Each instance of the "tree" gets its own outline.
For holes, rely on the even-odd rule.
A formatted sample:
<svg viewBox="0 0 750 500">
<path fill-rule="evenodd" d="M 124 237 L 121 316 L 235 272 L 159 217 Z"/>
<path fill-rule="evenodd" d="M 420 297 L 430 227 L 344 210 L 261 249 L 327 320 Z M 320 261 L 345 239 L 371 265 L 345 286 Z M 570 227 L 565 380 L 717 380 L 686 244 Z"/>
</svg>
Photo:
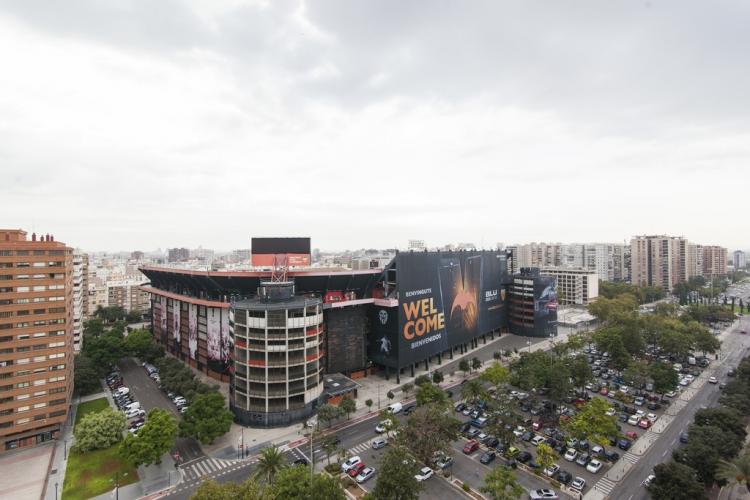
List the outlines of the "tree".
<svg viewBox="0 0 750 500">
<path fill-rule="evenodd" d="M 735 456 L 741 448 L 742 444 L 731 431 L 726 431 L 714 426 L 706 426 L 691 424 L 688 430 L 690 438 L 686 445 L 673 453 L 674 458 L 679 462 L 686 464 L 696 471 L 698 479 L 706 485 L 711 485 L 715 481 L 718 464 L 721 459 L 728 460 Z"/>
<path fill-rule="evenodd" d="M 510 372 L 507 367 L 504 366 L 498 362 L 493 362 L 490 366 L 486 368 L 480 376 L 480 379 L 489 383 L 498 390 L 504 385 L 508 383 L 510 379 Z"/>
<path fill-rule="evenodd" d="M 657 464 L 654 469 L 655 478 L 651 482 L 647 488 L 649 492 L 654 500 L 697 500 L 706 498 L 704 486 L 696 477 L 694 470 L 683 464 L 673 461 L 666 463 Z"/>
<path fill-rule="evenodd" d="M 591 367 L 588 362 L 586 357 L 582 355 L 572 356 L 567 359 L 568 370 L 575 386 L 576 387 L 582 390 L 587 382 L 593 378 L 593 373 Z"/>
<path fill-rule="evenodd" d="M 745 430 L 745 425 L 741 416 L 736 410 L 729 408 L 716 407 L 712 408 L 700 409 L 695 413 L 694 420 L 695 425 L 704 426 L 714 426 L 724 431 L 728 431 L 734 434 L 739 442 L 744 442 L 747 434 Z"/>
<path fill-rule="evenodd" d="M 350 419 L 350 414 L 356 411 L 356 401 L 350 398 L 345 398 L 339 405 L 340 409 L 347 415 L 347 419 Z"/>
<path fill-rule="evenodd" d="M 678 374 L 669 364 L 660 362 L 653 362 L 649 367 L 649 374 L 653 380 L 654 390 L 657 394 L 664 394 L 675 389 L 678 383 Z"/>
<path fill-rule="evenodd" d="M 85 340 L 86 339 L 99 336 L 104 333 L 104 325 L 102 320 L 98 318 L 93 318 L 83 323 L 84 327 L 83 332 Z"/>
<path fill-rule="evenodd" d="M 608 402 L 601 398 L 593 398 L 585 404 L 575 416 L 564 425 L 570 434 L 579 439 L 587 439 L 602 445 L 607 445 L 610 437 L 618 436 L 619 432 L 615 417 L 606 415 L 609 406 Z"/>
<path fill-rule="evenodd" d="M 481 369 L 482 363 L 477 357 L 473 357 L 471 361 L 471 365 L 472 369 L 477 370 Z"/>
<path fill-rule="evenodd" d="M 433 404 L 428 404 L 424 406 L 419 406 L 410 416 L 399 432 L 398 438 L 401 443 L 410 449 L 413 454 L 423 463 L 429 463 L 437 451 L 449 452 L 451 442 L 458 438 L 458 430 L 460 422 L 449 413 L 446 414 L 444 406 Z"/>
<path fill-rule="evenodd" d="M 425 374 L 421 374 L 415 378 L 414 383 L 417 387 L 431 382 L 431 380 L 429 376 Z"/>
<path fill-rule="evenodd" d="M 368 413 L 371 409 L 371 408 L 373 405 L 374 404 L 372 399 L 367 399 L 365 402 L 366 407 L 367 405 L 368 411 Z"/>
<path fill-rule="evenodd" d="M 273 497 L 277 499 L 336 500 L 342 500 L 346 498 L 340 482 L 335 478 L 327 475 L 315 474 L 310 481 L 310 470 L 308 466 L 283 467 L 275 475 L 271 489 Z"/>
<path fill-rule="evenodd" d="M 638 361 L 630 364 L 623 372 L 623 379 L 627 384 L 636 389 L 640 389 L 645 384 L 649 378 L 649 366 L 644 362 Z"/>
<path fill-rule="evenodd" d="M 750 491 L 750 455 L 746 452 L 730 461 L 723 460 L 719 461 L 716 472 L 717 479 L 726 481 L 730 483 L 744 484 L 749 493 Z"/>
<path fill-rule="evenodd" d="M 155 343 L 151 334 L 148 330 L 142 329 L 137 329 L 128 334 L 128 336 L 123 339 L 123 348 L 128 355 L 134 356 L 140 359 L 143 359 L 153 347 Z"/>
<path fill-rule="evenodd" d="M 212 479 L 202 481 L 199 487 L 191 497 L 191 500 L 234 500 L 238 499 L 247 500 L 270 500 L 273 498 L 268 485 L 261 484 L 253 480 L 247 480 L 241 483 L 227 482 L 220 484 Z"/>
<path fill-rule="evenodd" d="M 256 466 L 255 478 L 265 480 L 267 484 L 271 484 L 276 474 L 285 467 L 285 463 L 283 453 L 275 444 L 262 450 Z"/>
<path fill-rule="evenodd" d="M 136 310 L 131 310 L 133 311 L 128 312 L 125 319 L 127 323 L 137 323 L 142 321 L 143 319 L 143 315 L 140 311 Z"/>
<path fill-rule="evenodd" d="M 386 395 L 389 400 L 393 400 L 395 398 L 395 394 L 391 391 L 389 390 L 386 394 Z"/>
<path fill-rule="evenodd" d="M 461 397 L 464 402 L 475 402 L 478 400 L 487 400 L 489 395 L 479 379 L 472 379 L 463 384 L 461 388 Z"/>
<path fill-rule="evenodd" d="M 100 382 L 101 371 L 91 358 L 82 354 L 75 355 L 74 372 L 74 386 L 77 392 L 81 395 L 93 394 L 102 390 L 102 386 Z"/>
<path fill-rule="evenodd" d="M 432 382 L 435 384 L 439 384 L 443 382 L 444 378 L 443 374 L 439 371 L 434 371 L 432 377 Z"/>
<path fill-rule="evenodd" d="M 337 444 L 333 436 L 326 436 L 321 443 L 323 452 L 326 454 L 327 460 L 328 465 L 330 465 L 330 456 L 336 452 L 337 448 Z"/>
<path fill-rule="evenodd" d="M 546 469 L 556 462 L 559 457 L 552 447 L 545 443 L 540 443 L 537 449 L 536 456 L 536 461 L 542 469 Z"/>
<path fill-rule="evenodd" d="M 337 406 L 332 405 L 328 404 L 323 404 L 318 410 L 318 420 L 325 422 L 329 425 L 335 419 L 339 418 L 342 414 L 342 410 Z"/>
<path fill-rule="evenodd" d="M 402 388 L 403 393 L 408 395 L 413 389 L 414 387 L 415 386 L 411 383 L 407 383 L 403 385 Z"/>
<path fill-rule="evenodd" d="M 197 395 L 190 404 L 179 425 L 180 435 L 184 437 L 194 437 L 204 444 L 212 444 L 215 439 L 229 431 L 233 420 L 233 414 L 227 410 L 223 395 L 215 390 L 209 393 Z"/>
<path fill-rule="evenodd" d="M 377 483 L 372 491 L 373 499 L 378 500 L 417 500 L 424 485 L 414 478 L 418 471 L 418 467 L 415 460 L 404 446 L 393 446 L 383 455 L 377 477 Z"/>
<path fill-rule="evenodd" d="M 416 402 L 419 407 L 428 404 L 435 404 L 446 408 L 448 404 L 448 397 L 444 390 L 437 386 L 431 383 L 427 383 L 419 386 L 416 393 Z"/>
<path fill-rule="evenodd" d="M 129 434 L 120 445 L 120 453 L 123 459 L 137 466 L 161 463 L 162 456 L 170 450 L 174 445 L 178 427 L 177 423 L 171 413 L 166 410 L 156 408 L 149 411 L 145 424 L 140 430 L 137 435 Z"/>
<path fill-rule="evenodd" d="M 462 373 L 463 371 L 464 377 L 470 370 L 470 366 L 469 361 L 465 359 L 461 359 L 459 362 L 459 369 Z"/>
<path fill-rule="evenodd" d="M 74 448 L 78 451 L 84 453 L 99 449 L 109 448 L 122 440 L 122 434 L 125 430 L 126 420 L 123 413 L 114 411 L 111 407 L 103 410 L 85 415 L 76 425 L 74 430 L 75 442 Z"/>
<path fill-rule="evenodd" d="M 501 466 L 495 466 L 484 478 L 484 484 L 480 489 L 481 492 L 485 493 L 493 500 L 517 500 L 525 491 L 523 487 L 517 483 L 515 475 L 512 469 Z"/>
<path fill-rule="evenodd" d="M 705 355 L 707 353 L 714 353 L 721 348 L 721 341 L 709 332 L 706 328 L 701 325 L 698 325 L 699 328 L 695 331 L 694 342 L 695 340 L 695 348 L 700 351 Z"/>
</svg>

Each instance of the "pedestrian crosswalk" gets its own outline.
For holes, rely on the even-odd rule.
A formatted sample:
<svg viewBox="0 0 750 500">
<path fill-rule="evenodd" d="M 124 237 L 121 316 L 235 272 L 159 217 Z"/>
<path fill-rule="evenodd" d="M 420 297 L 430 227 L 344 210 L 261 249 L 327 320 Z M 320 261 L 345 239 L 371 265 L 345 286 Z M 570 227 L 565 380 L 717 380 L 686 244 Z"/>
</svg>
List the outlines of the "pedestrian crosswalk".
<svg viewBox="0 0 750 500">
<path fill-rule="evenodd" d="M 597 491 L 602 493 L 606 496 L 610 494 L 614 490 L 616 483 L 606 477 L 602 477 L 595 485 L 594 487 Z"/>
<path fill-rule="evenodd" d="M 181 468 L 183 472 L 185 481 L 190 481 L 213 474 L 236 465 L 237 461 L 226 460 L 208 457 L 202 457 L 202 458 L 182 466 Z"/>
<path fill-rule="evenodd" d="M 348 449 L 351 455 L 356 455 L 364 452 L 370 449 L 371 445 L 370 441 L 366 441 L 366 442 L 361 443 L 358 445 Z"/>
<path fill-rule="evenodd" d="M 638 456 L 628 452 L 623 455 L 622 459 L 627 462 L 634 464 L 639 460 Z"/>
</svg>

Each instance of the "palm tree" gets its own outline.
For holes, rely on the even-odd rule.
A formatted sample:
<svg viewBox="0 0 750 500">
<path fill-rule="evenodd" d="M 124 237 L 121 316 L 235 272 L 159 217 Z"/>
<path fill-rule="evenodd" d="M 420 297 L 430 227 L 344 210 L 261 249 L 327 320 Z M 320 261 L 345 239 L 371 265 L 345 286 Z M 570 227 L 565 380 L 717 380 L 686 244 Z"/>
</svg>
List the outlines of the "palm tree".
<svg viewBox="0 0 750 500">
<path fill-rule="evenodd" d="M 271 483 L 276 473 L 277 473 L 285 466 L 283 454 L 275 444 L 270 447 L 263 449 L 257 464 L 257 469 L 255 473 L 255 477 L 265 479 L 267 483 Z"/>
<path fill-rule="evenodd" d="M 746 452 L 730 461 L 720 460 L 718 465 L 716 474 L 717 478 L 726 480 L 730 483 L 745 484 L 746 489 L 750 492 L 750 452 Z"/>
<path fill-rule="evenodd" d="M 477 379 L 472 379 L 463 384 L 461 391 L 461 397 L 464 401 L 469 402 L 473 402 L 479 399 L 486 399 L 487 395 L 487 392 L 481 382 Z"/>
</svg>

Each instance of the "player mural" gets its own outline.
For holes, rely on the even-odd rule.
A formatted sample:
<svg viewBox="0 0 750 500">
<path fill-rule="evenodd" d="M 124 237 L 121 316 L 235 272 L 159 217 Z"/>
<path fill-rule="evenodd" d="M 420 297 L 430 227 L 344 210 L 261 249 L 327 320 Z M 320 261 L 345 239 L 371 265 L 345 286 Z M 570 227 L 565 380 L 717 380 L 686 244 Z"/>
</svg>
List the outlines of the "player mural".
<svg viewBox="0 0 750 500">
<path fill-rule="evenodd" d="M 222 356 L 221 351 L 221 308 L 209 307 L 207 309 L 207 356 L 210 361 L 220 361 Z"/>
<path fill-rule="evenodd" d="M 193 304 L 189 304 L 188 309 L 188 326 L 189 332 L 188 343 L 190 359 L 195 360 L 196 356 L 198 341 L 198 335 L 197 326 L 198 322 L 197 315 L 197 305 Z"/>
<path fill-rule="evenodd" d="M 180 333 L 180 328 L 181 314 L 180 307 L 181 303 L 175 300 L 173 303 L 173 312 L 172 316 L 173 322 L 173 334 L 175 342 L 181 342 Z"/>
</svg>

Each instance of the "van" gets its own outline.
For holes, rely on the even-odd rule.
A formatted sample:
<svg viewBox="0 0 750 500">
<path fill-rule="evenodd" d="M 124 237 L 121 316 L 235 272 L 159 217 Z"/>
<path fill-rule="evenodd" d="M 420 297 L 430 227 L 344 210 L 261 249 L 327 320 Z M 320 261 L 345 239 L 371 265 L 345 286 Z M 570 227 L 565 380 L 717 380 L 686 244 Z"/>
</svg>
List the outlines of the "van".
<svg viewBox="0 0 750 500">
<path fill-rule="evenodd" d="M 397 414 L 401 412 L 403 408 L 402 404 L 400 403 L 394 403 L 390 405 L 389 405 L 388 409 L 391 414 Z"/>
<path fill-rule="evenodd" d="M 696 364 L 696 358 L 694 357 L 688 357 L 688 364 L 691 366 L 695 366 Z"/>
</svg>

